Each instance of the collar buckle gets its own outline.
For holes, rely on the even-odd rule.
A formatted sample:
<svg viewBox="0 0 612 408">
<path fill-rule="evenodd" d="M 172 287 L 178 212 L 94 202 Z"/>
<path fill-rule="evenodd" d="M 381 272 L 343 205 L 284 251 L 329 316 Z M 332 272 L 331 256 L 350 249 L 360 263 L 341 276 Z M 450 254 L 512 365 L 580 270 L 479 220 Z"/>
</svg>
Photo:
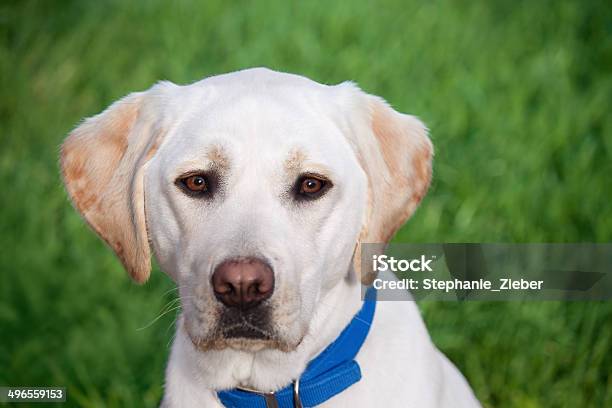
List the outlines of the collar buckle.
<svg viewBox="0 0 612 408">
<path fill-rule="evenodd" d="M 278 402 L 277 400 L 274 392 L 270 392 L 266 393 L 261 394 L 264 398 L 266 404 L 266 408 L 279 408 Z"/>
<path fill-rule="evenodd" d="M 247 392 L 259 395 L 259 396 L 263 397 L 267 408 L 279 408 L 278 402 L 274 392 L 264 392 L 242 386 L 238 386 L 236 389 Z"/>
<path fill-rule="evenodd" d="M 300 379 L 298 378 L 293 384 L 293 392 L 294 408 L 303 408 L 300 397 L 299 390 L 300 383 Z"/>
<path fill-rule="evenodd" d="M 237 389 L 259 395 L 264 398 L 265 403 L 267 408 L 280 408 L 278 401 L 276 397 L 275 392 L 263 392 L 258 390 L 247 388 L 248 387 L 238 386 Z M 294 408 L 303 408 L 300 398 L 299 389 L 300 383 L 298 378 L 293 384 L 293 402 Z"/>
</svg>

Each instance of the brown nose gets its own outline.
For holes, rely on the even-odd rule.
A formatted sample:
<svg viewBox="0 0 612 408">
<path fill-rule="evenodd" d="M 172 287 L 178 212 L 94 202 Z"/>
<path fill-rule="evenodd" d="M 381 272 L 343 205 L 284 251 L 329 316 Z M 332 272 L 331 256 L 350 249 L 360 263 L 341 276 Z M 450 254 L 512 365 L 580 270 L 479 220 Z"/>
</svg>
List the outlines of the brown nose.
<svg viewBox="0 0 612 408">
<path fill-rule="evenodd" d="M 274 289 L 274 275 L 272 270 L 268 264 L 257 258 L 241 258 L 225 261 L 216 267 L 212 277 L 212 284 L 215 295 L 223 304 L 229 307 L 251 308 L 257 305 L 266 299 L 270 297 Z"/>
</svg>

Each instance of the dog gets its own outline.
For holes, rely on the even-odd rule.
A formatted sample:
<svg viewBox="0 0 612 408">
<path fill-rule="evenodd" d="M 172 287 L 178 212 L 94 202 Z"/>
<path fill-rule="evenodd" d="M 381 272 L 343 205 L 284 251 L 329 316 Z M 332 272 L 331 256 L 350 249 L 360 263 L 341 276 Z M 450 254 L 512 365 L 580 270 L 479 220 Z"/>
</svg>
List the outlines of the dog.
<svg viewBox="0 0 612 408">
<path fill-rule="evenodd" d="M 362 269 L 359 261 L 363 243 L 387 243 L 416 209 L 430 185 L 433 150 L 426 128 L 418 118 L 395 111 L 381 98 L 367 94 L 351 81 L 332 86 L 320 84 L 302 76 L 255 68 L 207 78 L 184 87 L 163 81 L 145 91 L 127 95 L 96 116 L 87 119 L 68 135 L 61 149 L 61 173 L 71 201 L 92 229 L 112 248 L 133 280 L 142 284 L 150 275 L 152 251 L 161 269 L 177 283 L 182 307 L 166 372 L 163 407 L 398 407 L 476 407 L 480 405 L 462 374 L 435 348 L 414 302 L 363 302 L 360 287 L 373 281 L 372 271 Z"/>
</svg>

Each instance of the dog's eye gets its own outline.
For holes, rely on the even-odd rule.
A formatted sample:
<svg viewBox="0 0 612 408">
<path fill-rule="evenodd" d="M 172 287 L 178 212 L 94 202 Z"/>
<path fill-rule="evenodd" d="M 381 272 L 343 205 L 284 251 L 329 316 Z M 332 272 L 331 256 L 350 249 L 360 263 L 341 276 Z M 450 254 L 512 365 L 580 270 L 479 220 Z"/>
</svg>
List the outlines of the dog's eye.
<svg viewBox="0 0 612 408">
<path fill-rule="evenodd" d="M 300 191 L 301 194 L 314 194 L 320 191 L 324 187 L 325 181 L 314 178 L 307 178 L 302 181 Z"/>
<path fill-rule="evenodd" d="M 184 190 L 187 193 L 191 195 L 197 195 L 197 196 L 210 194 L 212 189 L 211 179 L 208 174 L 198 173 L 196 174 L 191 174 L 181 177 L 177 180 L 176 184 Z"/>
<path fill-rule="evenodd" d="M 197 192 L 204 192 L 208 190 L 208 184 L 206 178 L 202 175 L 194 175 L 188 177 L 182 180 L 184 184 L 190 191 Z"/>
<path fill-rule="evenodd" d="M 328 190 L 331 185 L 330 181 L 320 176 L 310 175 L 304 175 L 297 179 L 295 189 L 296 199 L 304 199 L 309 200 L 316 199 L 320 197 Z"/>
</svg>

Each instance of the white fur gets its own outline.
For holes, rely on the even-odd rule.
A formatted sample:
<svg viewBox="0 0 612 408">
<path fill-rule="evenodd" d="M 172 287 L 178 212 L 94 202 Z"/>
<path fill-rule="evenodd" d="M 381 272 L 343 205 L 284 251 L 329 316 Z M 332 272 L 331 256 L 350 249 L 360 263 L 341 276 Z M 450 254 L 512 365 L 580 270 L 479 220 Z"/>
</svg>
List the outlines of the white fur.
<svg viewBox="0 0 612 408">
<path fill-rule="evenodd" d="M 142 168 L 146 232 L 161 268 L 177 282 L 183 307 L 166 373 L 165 394 L 162 404 L 165 408 L 220 407 L 215 391 L 240 385 L 265 391 L 282 388 L 300 376 L 309 361 L 333 341 L 361 307 L 359 276 L 352 265 L 357 243 L 368 228 L 380 237 L 395 230 L 414 209 L 429 181 L 430 146 L 424 126 L 416 119 L 393 111 L 379 99 L 368 96 L 351 83 L 328 87 L 302 77 L 261 69 L 252 69 L 209 78 L 184 87 L 166 83 L 155 86 L 153 99 L 146 92 L 138 96 L 145 101 L 137 120 L 146 124 L 116 127 L 130 129 L 129 141 L 137 139 L 142 129 L 155 129 L 162 143 Z M 479 405 L 462 375 L 432 344 L 414 301 L 379 302 L 371 331 L 357 358 L 364 378 L 320 406 L 325 407 L 473 407 Z M 222 306 L 214 296 L 209 280 L 216 264 L 237 256 L 264 256 L 273 268 L 276 280 L 274 293 L 270 299 L 274 331 L 284 347 L 270 347 L 254 341 L 221 349 L 195 348 L 194 343 L 209 336 Z M 222 167 L 223 183 L 213 200 L 195 199 L 183 193 L 174 183 L 184 172 L 209 169 L 212 164 Z M 310 171 L 325 174 L 334 185 L 320 200 L 297 205 L 288 192 L 299 174 Z M 405 153 L 394 151 L 388 139 L 396 136 L 407 137 L 401 142 L 407 156 L 424 150 L 429 155 L 414 169 L 409 159 L 383 170 L 385 158 Z M 370 113 L 376 115 L 385 140 L 377 142 L 372 136 Z M 381 224 L 390 224 L 384 205 L 391 205 L 400 222 L 384 231 Z M 418 184 L 418 199 L 409 199 L 411 180 Z M 395 176 L 406 191 L 392 192 Z M 145 277 L 149 273 L 141 266 L 136 276 Z M 104 225 L 96 230 L 106 241 Z M 385 130 L 387 118 L 397 122 Z M 407 197 L 400 200 L 393 196 L 406 193 Z M 390 150 L 378 151 L 385 142 Z M 63 170 L 78 177 L 80 172 Z M 115 180 L 129 178 L 120 173 Z M 377 178 L 367 172 L 380 172 Z M 405 171 L 403 176 L 392 172 Z"/>
<path fill-rule="evenodd" d="M 451 362 L 432 344 L 415 302 L 410 300 L 377 302 L 376 314 L 369 335 L 357 357 L 362 373 L 362 379 L 340 394 L 319 406 L 323 408 L 349 407 L 353 408 L 382 406 L 392 408 L 421 407 L 446 407 L 467 408 L 480 406 L 464 378 Z M 297 377 L 310 359 L 314 357 L 339 334 L 360 306 L 357 302 L 347 302 L 348 299 L 359 299 L 359 295 L 346 285 L 341 285 L 330 293 L 324 304 L 331 302 L 324 312 L 329 321 L 322 316 L 313 320 L 311 330 L 318 336 L 308 336 L 296 351 L 288 354 L 280 353 L 198 352 L 183 332 L 180 323 L 166 373 L 166 391 L 162 407 L 207 407 L 222 408 L 213 390 L 228 377 L 233 385 L 244 382 L 261 384 L 262 390 L 277 382 L 280 377 L 284 383 Z"/>
</svg>

